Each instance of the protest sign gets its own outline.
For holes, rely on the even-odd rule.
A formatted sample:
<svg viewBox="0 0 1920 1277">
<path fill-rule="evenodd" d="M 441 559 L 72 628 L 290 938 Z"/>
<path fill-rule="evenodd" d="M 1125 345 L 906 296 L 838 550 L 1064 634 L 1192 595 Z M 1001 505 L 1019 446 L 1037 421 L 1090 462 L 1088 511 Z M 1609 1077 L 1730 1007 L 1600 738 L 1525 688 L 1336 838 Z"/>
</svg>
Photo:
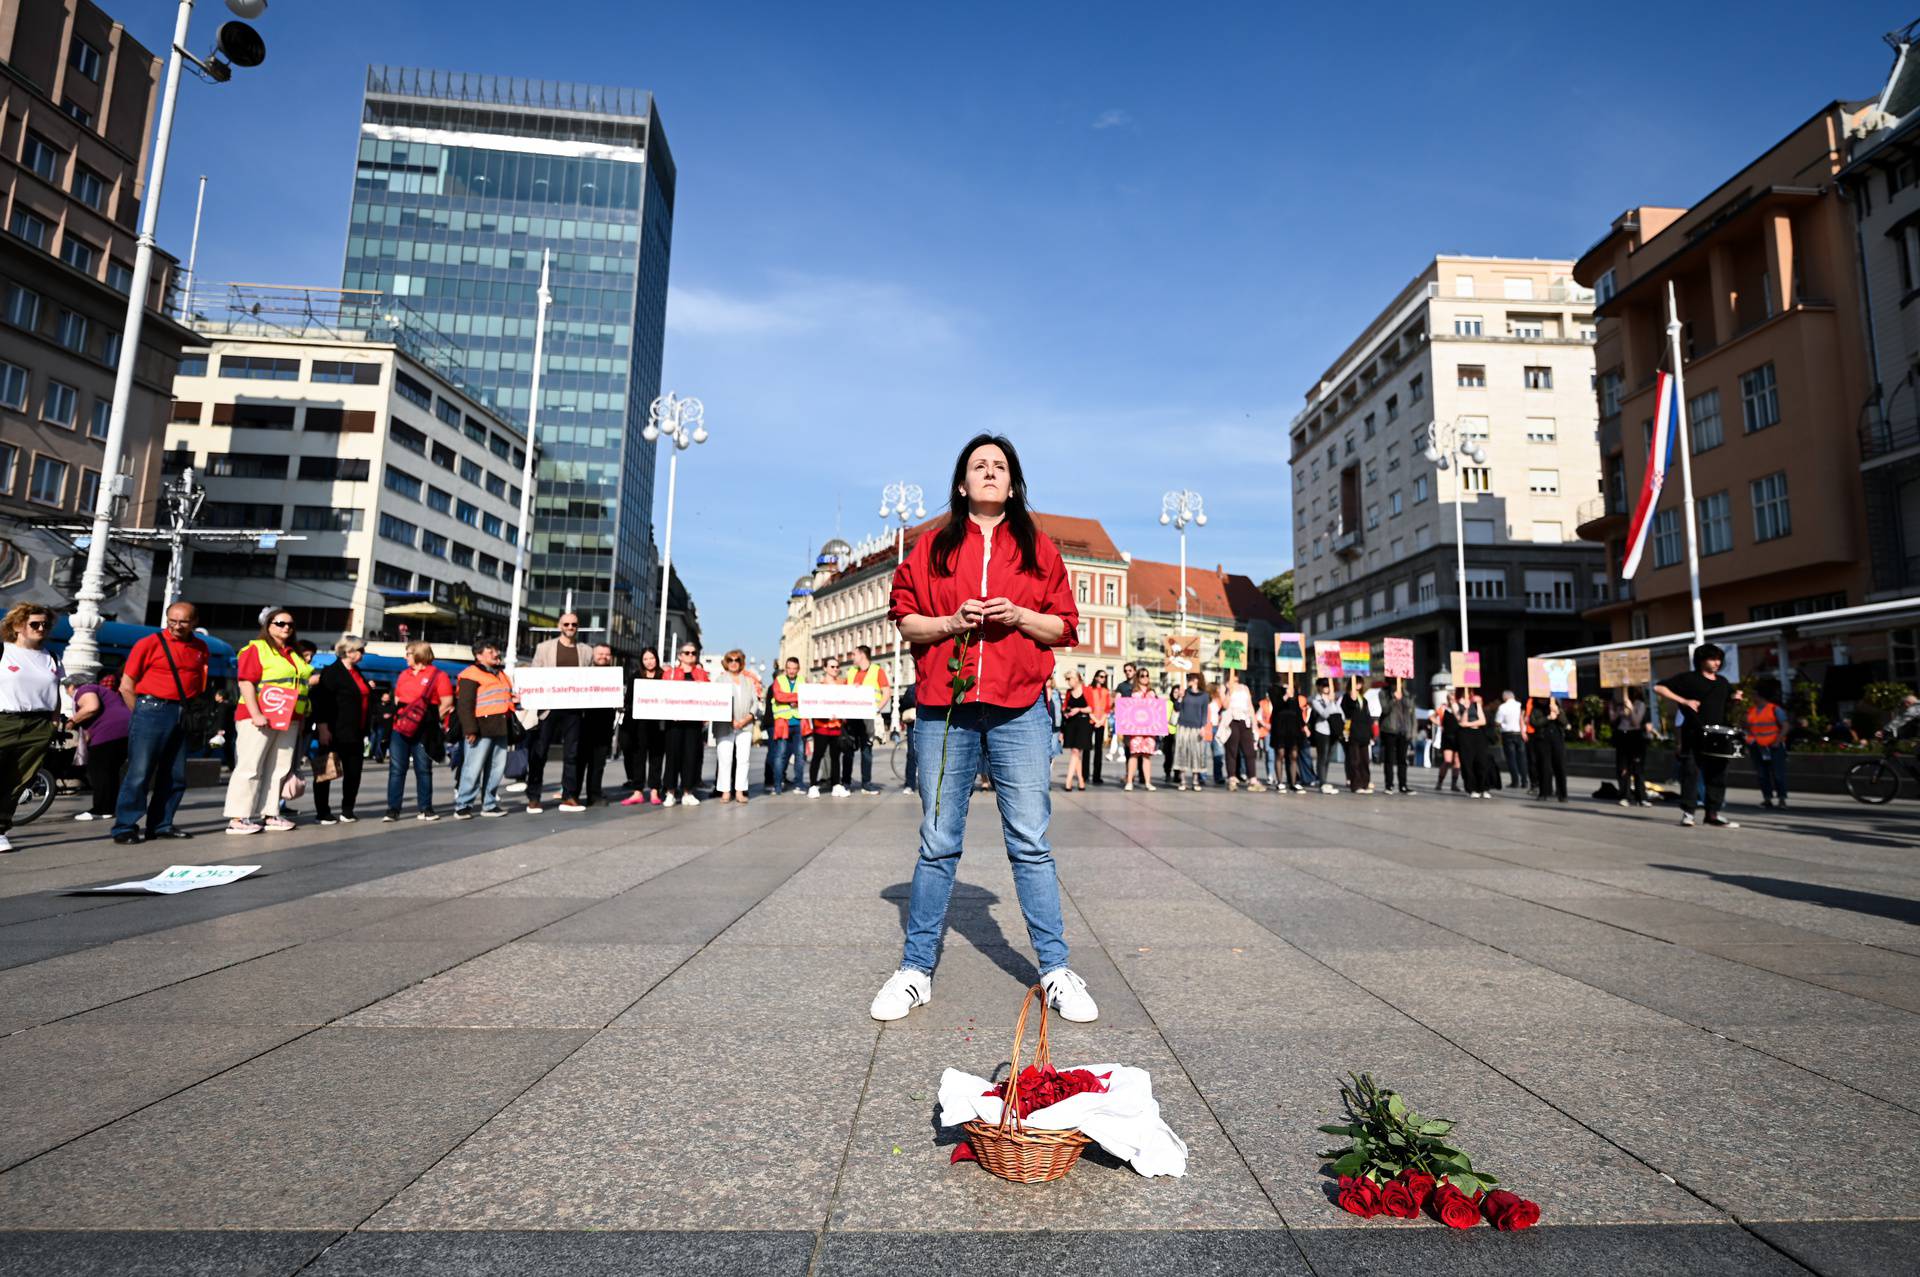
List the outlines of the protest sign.
<svg viewBox="0 0 1920 1277">
<path fill-rule="evenodd" d="M 261 866 L 198 866 L 174 865 L 153 878 L 85 889 L 94 892 L 137 892 L 168 895 L 225 884 L 257 871 Z"/>
<path fill-rule="evenodd" d="M 1216 647 L 1217 664 L 1224 670 L 1243 670 L 1247 669 L 1248 635 L 1243 631 L 1224 631 L 1219 636 Z"/>
<path fill-rule="evenodd" d="M 1371 674 L 1372 658 L 1370 641 L 1365 640 L 1347 640 L 1340 643 L 1342 674 L 1348 677 L 1367 677 Z"/>
<path fill-rule="evenodd" d="M 803 719 L 874 719 L 878 712 L 873 688 L 861 685 L 827 682 L 800 683 L 798 712 Z"/>
<path fill-rule="evenodd" d="M 1577 699 L 1577 666 L 1573 660 L 1561 658 L 1532 658 L 1527 661 L 1528 697 L 1562 699 Z"/>
<path fill-rule="evenodd" d="M 1480 653 L 1476 651 L 1452 651 L 1449 656 L 1453 687 L 1481 687 L 1481 678 Z"/>
<path fill-rule="evenodd" d="M 637 719 L 686 721 L 732 721 L 732 688 L 729 684 L 657 679 L 637 679 L 633 685 L 632 716 Z"/>
<path fill-rule="evenodd" d="M 1277 633 L 1275 640 L 1275 671 L 1280 674 L 1305 673 L 1307 669 L 1305 637 L 1303 633 Z"/>
<path fill-rule="evenodd" d="M 1200 636 L 1196 634 L 1176 634 L 1168 634 L 1165 642 L 1166 664 L 1169 671 L 1180 676 L 1200 671 Z"/>
<path fill-rule="evenodd" d="M 1647 648 L 1632 648 L 1613 651 L 1604 651 L 1599 654 L 1599 674 L 1601 688 L 1642 686 L 1651 681 L 1651 650 Z"/>
<path fill-rule="evenodd" d="M 1165 701 L 1157 695 L 1143 697 L 1123 696 L 1114 703 L 1115 731 L 1116 736 L 1164 736 L 1167 732 L 1167 710 Z"/>
<path fill-rule="evenodd" d="M 1383 638 L 1383 666 L 1385 676 L 1393 678 L 1415 678 L 1413 641 L 1409 638 Z"/>
<path fill-rule="evenodd" d="M 625 674 L 619 667 L 540 667 L 520 666 L 510 672 L 516 695 L 522 708 L 540 710 L 587 708 L 619 708 L 622 702 Z"/>
<path fill-rule="evenodd" d="M 1314 643 L 1315 671 L 1318 677 L 1340 680 L 1344 675 L 1344 668 L 1342 644 L 1337 641 Z"/>
</svg>

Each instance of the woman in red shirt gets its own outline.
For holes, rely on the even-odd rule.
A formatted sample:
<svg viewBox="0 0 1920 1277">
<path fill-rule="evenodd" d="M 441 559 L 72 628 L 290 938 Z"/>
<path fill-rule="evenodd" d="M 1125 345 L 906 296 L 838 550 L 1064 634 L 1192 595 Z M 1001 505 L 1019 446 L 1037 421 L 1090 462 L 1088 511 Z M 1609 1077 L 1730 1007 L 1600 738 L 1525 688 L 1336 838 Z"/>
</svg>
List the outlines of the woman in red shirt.
<svg viewBox="0 0 1920 1277">
<path fill-rule="evenodd" d="M 415 772 L 419 821 L 439 820 L 433 804 L 432 766 L 437 754 L 444 761 L 445 723 L 455 704 L 451 678 L 434 664 L 434 651 L 428 643 L 416 640 L 407 646 L 409 667 L 396 678 L 394 692 L 396 709 L 389 761 L 387 809 L 382 821 L 390 823 L 400 819 L 408 770 Z"/>
<path fill-rule="evenodd" d="M 1078 618 L 1060 552 L 1034 522 L 1017 453 L 1007 438 L 980 433 L 963 446 L 954 466 L 945 524 L 918 538 L 893 578 L 889 616 L 913 650 L 916 667 L 918 785 L 923 811 L 901 969 L 888 978 L 870 1006 L 873 1019 L 895 1020 L 927 1002 L 960 856 L 974 777 L 983 764 L 992 780 L 1016 888 L 1049 1003 L 1070 1021 L 1093 1021 L 1099 1013 L 1085 983 L 1069 966 L 1056 870 L 1048 840 L 1052 727 L 1043 692 L 1054 671 L 1054 648 L 1076 643 Z"/>
</svg>

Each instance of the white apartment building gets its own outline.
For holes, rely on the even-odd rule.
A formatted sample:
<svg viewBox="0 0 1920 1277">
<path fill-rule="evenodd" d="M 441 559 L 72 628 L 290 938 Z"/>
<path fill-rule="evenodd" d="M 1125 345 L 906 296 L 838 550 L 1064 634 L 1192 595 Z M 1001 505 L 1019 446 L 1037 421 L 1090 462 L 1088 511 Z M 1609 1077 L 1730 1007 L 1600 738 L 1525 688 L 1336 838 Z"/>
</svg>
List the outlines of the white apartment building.
<svg viewBox="0 0 1920 1277">
<path fill-rule="evenodd" d="M 1469 626 L 1489 686 L 1523 686 L 1528 654 L 1592 641 L 1593 628 L 1578 617 L 1606 588 L 1601 554 L 1575 538 L 1580 506 L 1600 490 L 1591 292 L 1572 282 L 1570 261 L 1440 256 L 1418 274 L 1327 370 L 1290 426 L 1296 619 L 1312 639 L 1413 637 L 1420 679 L 1443 668 L 1459 641 L 1454 502 L 1462 499 Z M 1434 423 L 1482 445 L 1487 464 L 1439 468 L 1425 456 Z"/>
<path fill-rule="evenodd" d="M 256 611 L 269 602 L 294 608 L 302 634 L 325 646 L 344 631 L 382 639 L 442 637 L 450 641 L 505 634 L 518 536 L 525 435 L 442 374 L 428 338 L 388 312 L 370 331 L 334 326 L 298 336 L 246 321 L 244 308 L 237 317 L 213 322 L 195 316 L 206 343 L 181 358 L 164 461 L 170 476 L 191 465 L 208 490 L 196 527 L 278 529 L 305 540 L 189 550 L 185 594 L 199 605 L 203 624 L 222 637 L 241 642 L 257 633 Z"/>
</svg>

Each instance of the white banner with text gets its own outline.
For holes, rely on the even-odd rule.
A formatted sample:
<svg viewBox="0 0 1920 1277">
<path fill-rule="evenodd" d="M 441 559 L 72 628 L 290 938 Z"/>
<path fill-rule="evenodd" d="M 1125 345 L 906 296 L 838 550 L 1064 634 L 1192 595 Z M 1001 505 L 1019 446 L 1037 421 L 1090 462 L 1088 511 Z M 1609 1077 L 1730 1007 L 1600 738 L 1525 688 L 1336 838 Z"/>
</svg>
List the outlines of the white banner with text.
<svg viewBox="0 0 1920 1277">
<path fill-rule="evenodd" d="M 806 682 L 798 686 L 799 714 L 804 719 L 858 719 L 871 720 L 877 717 L 878 708 L 873 687 L 854 684 Z"/>
<path fill-rule="evenodd" d="M 732 684 L 658 679 L 638 679 L 633 685 L 632 717 L 639 719 L 707 722 L 732 721 Z"/>
<path fill-rule="evenodd" d="M 512 671 L 512 682 L 521 707 L 533 710 L 602 708 L 619 708 L 623 700 L 624 671 L 618 667 L 564 667 L 538 668 L 522 666 Z"/>
</svg>

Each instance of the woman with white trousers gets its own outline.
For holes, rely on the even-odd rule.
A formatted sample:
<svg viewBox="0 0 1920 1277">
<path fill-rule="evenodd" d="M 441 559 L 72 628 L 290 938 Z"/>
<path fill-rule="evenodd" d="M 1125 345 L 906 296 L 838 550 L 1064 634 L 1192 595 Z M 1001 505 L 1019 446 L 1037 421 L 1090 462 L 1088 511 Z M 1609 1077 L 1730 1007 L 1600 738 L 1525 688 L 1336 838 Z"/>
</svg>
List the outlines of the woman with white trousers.
<svg viewBox="0 0 1920 1277">
<path fill-rule="evenodd" d="M 722 660 L 723 671 L 718 681 L 729 685 L 732 691 L 730 728 L 716 731 L 718 760 L 716 786 L 721 792 L 721 802 L 748 803 L 749 765 L 754 721 L 759 709 L 762 690 L 757 678 L 747 669 L 743 651 L 736 648 L 726 653 Z"/>
</svg>

